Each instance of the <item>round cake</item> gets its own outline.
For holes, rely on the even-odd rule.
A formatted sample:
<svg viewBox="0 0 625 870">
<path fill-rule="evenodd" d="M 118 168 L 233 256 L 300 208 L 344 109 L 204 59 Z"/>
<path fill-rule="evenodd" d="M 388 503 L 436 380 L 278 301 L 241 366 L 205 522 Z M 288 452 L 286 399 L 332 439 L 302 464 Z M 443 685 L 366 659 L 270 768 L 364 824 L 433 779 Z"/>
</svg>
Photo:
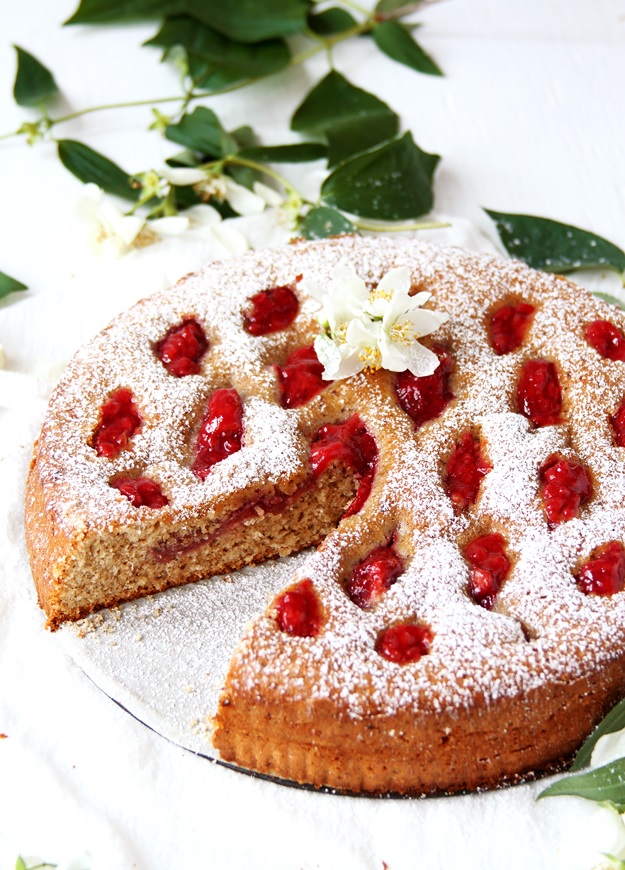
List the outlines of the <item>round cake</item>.
<svg viewBox="0 0 625 870">
<path fill-rule="evenodd" d="M 256 253 L 211 266 L 129 309 L 75 356 L 53 395 L 32 462 L 27 488 L 26 531 L 33 575 L 51 629 L 104 607 L 317 545 L 292 583 L 250 623 L 233 657 L 214 721 L 213 742 L 225 762 L 288 780 L 360 793 L 426 794 L 496 786 L 562 767 L 610 707 L 625 694 L 625 316 L 559 276 L 543 275 L 515 262 L 409 241 L 345 237 Z M 425 311 L 440 312 L 440 326 L 423 340 L 435 362 L 430 374 L 387 370 L 372 358 L 358 374 L 329 381 L 317 356 L 320 305 L 307 288 L 331 288 L 339 269 L 357 274 L 375 299 L 389 271 L 405 270 L 413 297 L 424 292 Z"/>
</svg>

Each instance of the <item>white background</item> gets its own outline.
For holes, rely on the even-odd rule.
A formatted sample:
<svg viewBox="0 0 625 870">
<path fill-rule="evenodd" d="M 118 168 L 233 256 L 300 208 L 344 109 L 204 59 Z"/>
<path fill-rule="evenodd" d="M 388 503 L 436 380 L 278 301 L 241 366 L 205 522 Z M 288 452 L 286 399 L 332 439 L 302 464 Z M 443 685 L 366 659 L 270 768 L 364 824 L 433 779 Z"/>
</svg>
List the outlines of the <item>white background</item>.
<svg viewBox="0 0 625 870">
<path fill-rule="evenodd" d="M 576 866 L 559 851 L 562 843 L 577 848 L 587 830 L 588 806 L 577 798 L 533 802 L 539 787 L 526 786 L 497 794 L 425 801 L 383 801 L 329 797 L 267 784 L 206 763 L 155 735 L 110 701 L 67 657 L 56 637 L 43 630 L 25 562 L 21 530 L 23 478 L 50 379 L 78 346 L 117 311 L 201 264 L 208 254 L 199 241 L 168 242 L 113 263 L 95 257 L 77 209 L 82 186 L 60 165 L 50 142 L 28 148 L 22 139 L 0 143 L 0 269 L 22 280 L 31 290 L 0 305 L 0 340 L 8 358 L 0 390 L 6 409 L 0 413 L 0 731 L 8 736 L 0 741 L 0 868 L 12 868 L 17 854 L 37 854 L 56 863 L 82 857 L 90 870 L 213 868 L 345 868 L 467 868 Z M 436 210 L 488 227 L 479 207 L 544 215 L 596 231 L 625 248 L 625 0 L 498 0 L 447 0 L 422 10 L 418 38 L 444 69 L 444 79 L 419 75 L 382 57 L 366 39 L 336 51 L 336 66 L 349 80 L 387 100 L 423 149 L 443 155 L 436 179 Z M 65 97 L 56 114 L 94 104 L 177 94 L 177 77 L 158 61 L 158 51 L 138 48 L 156 27 L 60 28 L 76 5 L 68 0 L 1 0 L 0 5 L 0 134 L 34 116 L 13 104 L 11 94 L 15 61 L 11 43 L 22 45 L 50 67 Z M 251 122 L 267 144 L 288 141 L 288 119 L 308 88 L 327 71 L 321 57 L 306 67 L 210 103 L 228 128 Z M 157 166 L 176 148 L 144 130 L 153 118 L 148 108 L 94 114 L 57 129 L 58 136 L 87 142 L 132 172 Z"/>
</svg>

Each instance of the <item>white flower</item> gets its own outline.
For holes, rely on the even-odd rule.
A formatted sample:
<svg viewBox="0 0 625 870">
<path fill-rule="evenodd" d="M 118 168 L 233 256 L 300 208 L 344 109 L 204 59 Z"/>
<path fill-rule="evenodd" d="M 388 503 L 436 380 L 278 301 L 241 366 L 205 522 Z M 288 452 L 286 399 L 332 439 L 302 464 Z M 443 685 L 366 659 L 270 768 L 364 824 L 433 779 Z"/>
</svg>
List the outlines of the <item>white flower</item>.
<svg viewBox="0 0 625 870">
<path fill-rule="evenodd" d="M 568 870 L 599 870 L 599 868 L 616 868 L 625 856 L 625 824 L 616 809 L 608 806 L 595 806 L 594 810 L 577 836 L 562 845 L 559 851 L 560 865 Z M 612 856 L 617 862 L 610 861 L 607 856 Z"/>
<path fill-rule="evenodd" d="M 225 198 L 236 213 L 246 216 L 260 214 L 264 211 L 266 204 L 266 200 L 261 196 L 236 182 L 227 176 L 222 177 L 225 187 Z"/>
<path fill-rule="evenodd" d="M 267 206 L 274 207 L 282 206 L 284 200 L 283 196 L 275 189 L 261 182 L 255 181 L 253 184 L 253 192 L 264 200 Z"/>
<path fill-rule="evenodd" d="M 600 767 L 619 759 L 625 758 L 625 729 L 618 731 L 605 734 L 598 740 L 593 750 L 591 758 L 591 763 L 593 768 Z"/>
<path fill-rule="evenodd" d="M 371 291 L 362 279 L 347 264 L 340 264 L 335 271 L 328 294 L 317 284 L 310 281 L 303 282 L 303 288 L 323 305 L 318 319 L 325 333 L 315 340 L 315 350 L 324 367 L 323 377 L 330 380 L 348 377 L 366 368 L 374 369 L 383 368 L 396 372 L 409 370 L 417 377 L 432 375 L 440 363 L 436 354 L 419 343 L 418 339 L 433 332 L 449 318 L 446 314 L 422 307 L 430 298 L 431 293 L 423 292 L 410 296 L 411 283 L 409 269 L 402 267 L 389 271 Z"/>
<path fill-rule="evenodd" d="M 227 175 L 219 174 L 199 168 L 189 167 L 166 167 L 162 172 L 163 177 L 171 184 L 177 186 L 193 186 L 198 195 L 206 201 L 215 198 L 221 201 L 227 200 L 234 211 L 241 215 L 255 215 L 263 212 L 267 204 L 276 204 L 268 200 L 279 195 L 270 188 L 255 181 L 254 192 L 239 184 Z"/>
<path fill-rule="evenodd" d="M 147 231 L 145 219 L 136 215 L 125 214 L 105 195 L 104 191 L 95 184 L 90 183 L 85 185 L 84 189 L 86 197 L 80 204 L 80 210 L 82 214 L 94 227 L 95 241 L 101 249 L 116 256 L 120 256 L 135 247 L 142 247 L 156 240 L 156 235 Z"/>
<path fill-rule="evenodd" d="M 207 175 L 205 171 L 194 167 L 173 167 L 165 166 L 162 170 L 162 176 L 171 184 L 175 186 L 191 186 L 206 181 Z"/>
<path fill-rule="evenodd" d="M 162 175 L 154 169 L 149 171 L 138 173 L 133 178 L 133 187 L 140 188 L 141 192 L 140 196 L 143 203 L 154 197 L 165 198 L 168 192 L 169 185 Z"/>
<path fill-rule="evenodd" d="M 241 254 L 249 249 L 249 243 L 243 233 L 232 225 L 235 221 L 230 220 L 224 221 L 218 211 L 208 204 L 199 204 L 185 210 L 184 215 L 189 221 L 191 231 L 210 243 L 210 256 L 215 259 L 221 259 Z"/>
<path fill-rule="evenodd" d="M 147 220 L 136 215 L 124 215 L 99 187 L 90 183 L 85 188 L 90 201 L 87 215 L 96 225 L 96 240 L 105 251 L 120 256 L 133 249 L 147 246 L 164 238 L 175 236 L 191 231 L 209 243 L 209 254 L 212 258 L 219 259 L 242 253 L 248 249 L 248 242 L 241 232 L 223 221 L 220 214 L 210 205 L 197 205 L 186 210 L 181 214 Z"/>
</svg>

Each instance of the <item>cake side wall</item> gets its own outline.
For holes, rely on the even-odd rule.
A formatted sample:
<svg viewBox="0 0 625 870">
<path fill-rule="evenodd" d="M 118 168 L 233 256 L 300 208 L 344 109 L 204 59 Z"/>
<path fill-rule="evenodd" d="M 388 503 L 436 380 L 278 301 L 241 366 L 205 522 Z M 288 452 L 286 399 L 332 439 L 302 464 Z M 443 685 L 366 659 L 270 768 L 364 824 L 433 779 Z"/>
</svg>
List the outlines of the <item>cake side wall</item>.
<svg viewBox="0 0 625 870">
<path fill-rule="evenodd" d="M 526 693 L 487 705 L 478 698 L 469 710 L 447 712 L 407 709 L 392 715 L 355 719 L 337 714 L 335 705 L 329 700 L 287 703 L 277 698 L 267 698 L 264 704 L 254 697 L 224 692 L 216 720 L 213 742 L 224 761 L 282 779 L 348 791 L 381 794 L 388 792 L 415 796 L 489 788 L 532 778 L 564 768 L 586 737 L 615 703 L 625 695 L 625 655 L 621 655 L 600 671 L 594 671 L 577 680 L 540 686 Z"/>
</svg>

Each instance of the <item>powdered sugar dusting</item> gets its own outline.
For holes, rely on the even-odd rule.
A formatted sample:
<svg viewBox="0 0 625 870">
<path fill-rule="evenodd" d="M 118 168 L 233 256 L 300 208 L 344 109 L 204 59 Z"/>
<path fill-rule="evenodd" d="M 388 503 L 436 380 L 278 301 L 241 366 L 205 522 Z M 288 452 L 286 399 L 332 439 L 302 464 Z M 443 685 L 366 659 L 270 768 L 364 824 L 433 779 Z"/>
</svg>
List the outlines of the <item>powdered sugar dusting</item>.
<svg viewBox="0 0 625 870">
<path fill-rule="evenodd" d="M 46 479 L 68 528 L 85 521 L 97 530 L 115 521 L 125 527 L 140 527 L 141 517 L 107 482 L 112 474 L 140 467 L 160 482 L 171 501 L 163 516 L 179 523 L 204 511 L 218 511 L 223 496 L 306 475 L 308 466 L 307 435 L 338 411 L 359 413 L 378 443 L 381 455 L 372 492 L 363 511 L 345 520 L 301 566 L 299 576 L 311 577 L 322 601 L 326 622 L 318 638 L 291 638 L 278 631 L 271 608 L 252 623 L 234 660 L 233 681 L 261 698 L 266 686 L 282 685 L 287 696 L 299 699 L 313 684 L 315 697 L 334 699 L 352 718 L 404 709 L 460 710 L 482 696 L 488 703 L 523 693 L 546 681 L 570 680 L 596 670 L 617 653 L 625 636 L 625 592 L 606 599 L 580 593 L 574 574 L 595 547 L 610 540 L 625 540 L 625 452 L 613 445 L 609 419 L 625 395 L 625 365 L 602 359 L 582 337 L 585 323 L 607 317 L 625 330 L 625 317 L 559 277 L 539 275 L 520 264 L 419 243 L 347 238 L 251 255 L 184 279 L 175 291 L 159 295 L 129 311 L 75 358 L 51 405 L 68 433 L 62 445 L 49 423 L 41 436 L 47 455 Z M 373 283 L 393 267 L 408 266 L 415 286 L 433 293 L 433 305 L 451 318 L 432 339 L 448 344 L 455 359 L 451 385 L 455 398 L 440 417 L 417 430 L 396 403 L 390 375 L 362 376 L 331 386 L 301 410 L 287 411 L 279 408 L 274 369 L 294 348 L 312 341 L 316 304 L 304 298 L 296 324 L 285 332 L 254 339 L 242 330 L 242 310 L 251 295 L 270 286 L 293 284 L 299 273 L 326 286 L 337 263 L 348 260 L 365 280 Z M 220 386 L 235 386 L 244 398 L 245 448 L 222 462 L 202 484 L 189 471 L 190 444 L 208 395 Z M 595 493 L 580 518 L 549 529 L 542 509 L 539 468 L 553 452 L 578 458 L 590 469 Z M 363 612 L 346 596 L 342 585 L 352 566 L 395 531 L 408 569 L 373 611 Z M 475 604 L 468 595 L 468 566 L 462 556 L 462 543 L 490 530 L 502 532 L 514 563 L 491 613 Z M 536 429 L 517 411 L 516 386 L 523 361 L 542 358 L 555 362 L 565 398 L 561 425 Z M 89 444 L 103 400 L 120 385 L 133 390 L 144 422 L 131 450 L 111 462 L 97 457 Z M 492 468 L 483 481 L 477 504 L 461 516 L 455 515 L 444 487 L 444 464 L 466 430 L 480 438 Z M 168 374 L 151 349 L 172 325 L 191 315 L 202 324 L 211 343 L 200 375 L 177 379 Z M 431 653 L 413 665 L 400 667 L 382 659 L 375 651 L 376 638 L 386 626 L 405 621 L 427 622 L 435 633 Z M 537 308 L 522 348 L 497 357 L 487 341 L 487 313 L 499 303 L 527 300 Z M 219 619 L 213 633 L 219 643 Z"/>
<path fill-rule="evenodd" d="M 313 684 L 315 697 L 341 698 L 343 710 L 356 717 L 406 709 L 458 710 L 482 696 L 491 703 L 504 696 L 517 696 L 549 680 L 572 680 L 598 668 L 619 651 L 614 637 L 625 635 L 625 596 L 606 599 L 581 594 L 574 576 L 581 562 L 602 542 L 625 539 L 625 513 L 621 508 L 624 468 L 622 450 L 613 446 L 608 420 L 625 393 L 625 368 L 602 359 L 583 339 L 583 325 L 608 314 L 602 304 L 560 278 L 536 275 L 519 264 L 487 258 L 467 258 L 461 252 L 375 244 L 358 247 L 358 272 L 373 281 L 393 265 L 410 265 L 414 283 L 433 292 L 438 309 L 450 312 L 450 323 L 441 330 L 456 359 L 452 385 L 456 398 L 438 419 L 410 432 L 383 389 L 378 403 L 364 402 L 357 407 L 379 444 L 389 445 L 363 516 L 344 521 L 303 570 L 313 580 L 329 613 L 324 632 L 315 640 L 290 638 L 278 631 L 271 610 L 250 629 L 231 674 L 246 690 L 262 698 L 263 688 L 288 673 L 288 697 L 297 698 Z M 546 459 L 555 452 L 580 458 L 591 471 L 596 493 L 579 518 L 549 530 L 542 507 L 539 472 Z M 363 612 L 347 598 L 342 586 L 353 565 L 397 527 L 399 548 L 410 556 L 409 568 L 372 612 Z M 492 530 L 502 530 L 514 563 L 492 613 L 478 606 L 468 597 L 468 569 L 458 542 Z M 443 487 L 443 465 L 461 434 L 469 429 L 481 438 L 493 469 L 485 478 L 477 505 L 464 516 L 455 516 Z M 562 424 L 536 429 L 516 408 L 516 386 L 523 361 L 544 358 L 556 363 L 565 398 Z M 430 655 L 413 666 L 399 667 L 382 659 L 374 650 L 377 635 L 388 625 L 408 621 L 428 622 L 436 635 Z M 498 358 L 489 347 L 485 314 L 499 303 L 522 299 L 537 307 L 526 341 L 518 351 Z M 610 310 L 609 316 L 623 329 L 623 316 Z M 362 529 L 371 543 L 362 554 Z"/>
</svg>

